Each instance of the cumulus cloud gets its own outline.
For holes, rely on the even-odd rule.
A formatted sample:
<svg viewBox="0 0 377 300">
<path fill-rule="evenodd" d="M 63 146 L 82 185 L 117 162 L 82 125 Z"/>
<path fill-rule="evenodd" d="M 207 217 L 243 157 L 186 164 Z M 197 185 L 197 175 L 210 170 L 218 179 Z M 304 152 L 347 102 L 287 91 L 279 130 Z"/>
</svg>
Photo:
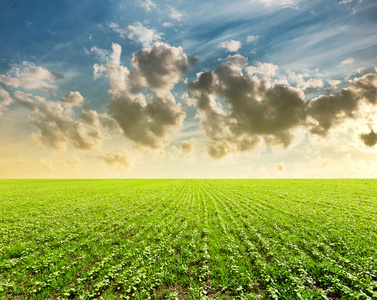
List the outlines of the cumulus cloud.
<svg viewBox="0 0 377 300">
<path fill-rule="evenodd" d="M 330 84 L 333 89 L 337 89 L 338 85 L 342 83 L 341 82 L 340 80 L 334 80 L 328 79 L 330 80 L 327 80 L 329 84 Z"/>
<path fill-rule="evenodd" d="M 158 32 L 154 29 L 146 28 L 143 24 L 139 22 L 135 22 L 133 25 L 129 25 L 125 28 L 121 28 L 118 24 L 114 23 L 110 23 L 109 27 L 119 34 L 123 38 L 127 38 L 135 42 L 140 43 L 145 47 L 149 47 L 155 42 L 161 40 L 162 34 Z"/>
<path fill-rule="evenodd" d="M 144 8 L 145 8 L 146 11 L 150 11 L 152 8 L 156 8 L 157 6 L 153 1 L 149 0 L 142 0 L 138 1 L 140 5 Z"/>
<path fill-rule="evenodd" d="M 229 41 L 225 41 L 220 44 L 219 47 L 224 48 L 225 48 L 230 52 L 236 52 L 241 48 L 242 44 L 240 41 L 231 40 Z"/>
<path fill-rule="evenodd" d="M 302 89 L 293 87 L 286 84 L 272 83 L 267 79 L 261 79 L 253 75 L 256 71 L 251 71 L 245 64 L 246 59 L 241 63 L 236 64 L 230 59 L 215 70 L 198 74 L 197 80 L 188 84 L 189 95 L 191 102 L 197 107 L 199 118 L 207 136 L 210 140 L 207 146 L 207 152 L 214 159 L 220 159 L 232 152 L 243 152 L 253 150 L 263 141 L 266 146 L 279 145 L 287 148 L 292 142 L 294 137 L 293 131 L 300 127 L 312 133 L 325 137 L 330 129 L 348 119 L 360 117 L 360 108 L 364 105 L 375 105 L 377 100 L 377 74 L 368 74 L 353 80 L 349 87 L 333 95 L 318 97 L 310 101 L 306 100 Z M 272 76 L 274 72 L 269 71 L 257 65 L 256 70 L 261 70 L 259 74 L 268 74 Z M 307 85 L 315 86 L 314 82 L 305 81 Z M 238 61 L 243 57 L 237 57 Z"/>
<path fill-rule="evenodd" d="M 255 77 L 250 77 L 241 72 L 239 66 L 234 66 L 230 61 L 220 66 L 215 71 L 202 73 L 196 81 L 189 83 L 189 93 L 196 101 L 195 105 L 198 109 L 200 119 L 207 136 L 211 140 L 207 149 L 210 156 L 215 159 L 219 159 L 232 152 L 241 152 L 253 150 L 262 139 L 268 144 L 272 145 L 276 144 L 289 145 L 293 137 L 290 131 L 304 123 L 306 103 L 302 91 L 288 86 L 278 85 L 268 87 L 265 82 Z M 223 99 L 229 110 L 223 109 L 221 103 L 216 99 Z"/>
<path fill-rule="evenodd" d="M 288 77 L 295 83 L 297 87 L 304 90 L 310 88 L 322 88 L 324 84 L 322 79 L 318 79 L 310 78 L 306 80 L 305 78 L 307 78 L 310 76 L 306 74 L 297 74 L 294 72 L 288 71 Z"/>
<path fill-rule="evenodd" d="M 112 166 L 116 166 L 121 169 L 129 169 L 133 166 L 135 159 L 132 153 L 122 148 L 119 152 L 114 154 L 106 152 L 107 153 L 100 153 L 99 158 L 106 164 Z"/>
<path fill-rule="evenodd" d="M 31 112 L 28 118 L 28 123 L 38 127 L 38 132 L 32 134 L 32 140 L 38 144 L 54 148 L 60 150 L 64 150 L 70 143 L 74 148 L 85 150 L 94 149 L 98 149 L 103 140 L 107 137 L 101 128 L 101 121 L 102 115 L 98 115 L 95 111 L 82 112 L 78 117 L 73 112 L 70 105 L 66 106 L 59 102 L 46 101 L 44 98 L 25 93 L 17 90 L 14 95 L 16 100 L 23 105 L 28 108 Z"/>
<path fill-rule="evenodd" d="M 58 100 L 67 105 L 81 107 L 85 105 L 84 99 L 81 94 L 77 91 L 73 92 L 70 92 L 64 97 Z"/>
<path fill-rule="evenodd" d="M 310 101 L 307 111 L 308 115 L 315 123 L 309 121 L 311 132 L 319 135 L 326 136 L 328 131 L 333 127 L 347 119 L 353 119 L 361 117 L 359 111 L 362 106 L 366 104 L 370 104 L 375 105 L 377 100 L 377 74 L 367 74 L 360 78 L 355 78 L 348 88 L 343 89 L 338 93 L 328 96 L 321 96 Z"/>
<path fill-rule="evenodd" d="M 177 21 L 181 21 L 182 20 L 184 15 L 175 8 L 173 7 L 169 7 L 169 14 L 170 18 L 171 18 Z"/>
<path fill-rule="evenodd" d="M 341 62 L 342 67 L 344 65 L 350 64 L 353 64 L 354 60 L 353 58 L 348 58 L 344 60 Z"/>
<path fill-rule="evenodd" d="M 121 46 L 113 43 L 113 52 L 108 58 L 107 64 L 102 66 L 94 65 L 94 71 L 95 75 L 106 73 L 111 87 L 108 96 L 111 101 L 109 108 L 109 115 L 116 120 L 126 137 L 133 141 L 135 146 L 142 146 L 157 149 L 166 144 L 168 135 L 182 125 L 185 113 L 180 104 L 176 103 L 174 96 L 170 92 L 177 82 L 181 80 L 188 69 L 188 59 L 181 47 L 172 47 L 166 43 L 156 42 L 152 47 L 143 49 L 133 54 L 131 62 L 133 70 L 129 70 L 120 64 Z M 149 90 L 148 97 L 141 93 L 143 88 Z"/>
<path fill-rule="evenodd" d="M 55 72 L 50 71 L 42 67 L 35 66 L 34 64 L 27 62 L 23 62 L 22 66 L 15 66 L 4 75 L 0 75 L 0 82 L 12 87 L 16 88 L 33 89 L 42 89 L 50 91 L 54 91 L 56 89 L 55 82 L 60 79 L 65 78 L 62 74 Z"/>
<path fill-rule="evenodd" d="M 377 142 L 377 135 L 372 129 L 371 132 L 368 134 L 361 134 L 360 137 L 363 142 L 366 146 L 370 147 L 374 146 Z"/>
<path fill-rule="evenodd" d="M 278 68 L 278 66 L 271 63 L 264 63 L 258 62 L 257 61 L 256 66 L 250 66 L 246 67 L 246 70 L 250 77 L 251 75 L 258 74 L 263 76 L 261 77 L 265 77 L 270 78 L 276 75 L 276 72 Z"/>
<path fill-rule="evenodd" d="M 2 89 L 0 89 L 0 116 L 1 116 L 3 112 L 7 110 L 8 106 L 13 102 L 13 100 L 10 96 L 8 92 Z"/>
</svg>

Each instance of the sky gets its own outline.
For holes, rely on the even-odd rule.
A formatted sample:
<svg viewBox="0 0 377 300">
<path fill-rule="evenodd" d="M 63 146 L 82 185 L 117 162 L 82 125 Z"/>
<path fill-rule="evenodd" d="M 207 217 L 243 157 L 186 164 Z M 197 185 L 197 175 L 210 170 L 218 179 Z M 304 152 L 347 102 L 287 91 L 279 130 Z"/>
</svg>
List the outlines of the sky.
<svg viewBox="0 0 377 300">
<path fill-rule="evenodd" d="M 377 178 L 377 2 L 373 0 L 236 0 L 232 1 L 108 0 L 85 1 L 67 0 L 1 0 L 0 6 L 0 178 L 350 178 Z"/>
</svg>

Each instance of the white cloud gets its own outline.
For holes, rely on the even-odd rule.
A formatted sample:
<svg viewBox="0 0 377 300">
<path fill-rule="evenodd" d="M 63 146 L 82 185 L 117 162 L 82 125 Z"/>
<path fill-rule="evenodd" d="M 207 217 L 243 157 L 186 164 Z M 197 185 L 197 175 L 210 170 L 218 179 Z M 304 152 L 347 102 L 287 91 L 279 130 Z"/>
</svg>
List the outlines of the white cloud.
<svg viewBox="0 0 377 300">
<path fill-rule="evenodd" d="M 91 52 L 95 53 L 99 58 L 102 61 L 106 61 L 106 60 L 110 53 L 108 50 L 98 48 L 95 46 L 94 45 L 91 49 Z"/>
<path fill-rule="evenodd" d="M 256 74 L 263 75 L 261 76 L 266 77 L 270 78 L 276 75 L 276 72 L 279 67 L 278 66 L 273 64 L 274 63 L 264 63 L 258 62 L 257 61 L 256 66 L 250 66 L 246 67 L 246 70 L 249 76 Z"/>
<path fill-rule="evenodd" d="M 65 77 L 61 74 L 56 72 L 52 72 L 42 67 L 35 66 L 33 63 L 27 62 L 23 62 L 22 66 L 15 66 L 5 75 L 0 75 L 0 82 L 5 84 L 16 88 L 33 89 L 42 89 L 52 91 L 56 89 L 55 82 L 60 79 Z"/>
<path fill-rule="evenodd" d="M 127 37 L 129 39 L 142 44 L 144 48 L 145 47 L 149 47 L 155 42 L 161 40 L 162 36 L 162 34 L 158 32 L 154 29 L 150 29 L 144 26 L 143 25 L 143 24 L 139 22 L 136 22 L 132 25 L 128 25 L 127 28 L 120 28 L 118 24 L 114 23 L 110 23 L 109 27 L 113 29 L 116 32 L 123 38 Z"/>
<path fill-rule="evenodd" d="M 258 0 L 258 1 L 266 6 L 277 6 L 290 7 L 297 8 L 297 6 L 293 0 Z"/>
<path fill-rule="evenodd" d="M 81 94 L 77 91 L 73 92 L 70 92 L 64 97 L 58 100 L 68 105 L 73 106 L 81 107 L 85 105 L 84 99 Z"/>
<path fill-rule="evenodd" d="M 344 60 L 341 62 L 341 64 L 342 66 L 348 64 L 353 64 L 354 60 L 353 58 L 348 58 Z"/>
<path fill-rule="evenodd" d="M 177 21 L 181 21 L 182 20 L 184 15 L 175 8 L 173 7 L 169 7 L 169 12 L 170 10 L 169 16 L 173 19 Z"/>
<path fill-rule="evenodd" d="M 165 22 L 161 25 L 164 27 L 172 27 L 173 25 L 173 24 L 169 22 Z"/>
<path fill-rule="evenodd" d="M 13 100 L 10 96 L 8 92 L 2 89 L 0 89 L 0 116 L 1 116 L 3 112 L 7 110 L 9 105 L 13 102 Z"/>
<path fill-rule="evenodd" d="M 153 8 L 156 8 L 157 6 L 153 1 L 149 0 L 141 0 L 139 1 L 138 1 L 140 5 L 144 8 L 145 8 L 146 11 L 150 11 L 152 7 Z"/>
<path fill-rule="evenodd" d="M 226 41 L 221 43 L 218 47 L 225 48 L 230 52 L 236 52 L 241 48 L 242 44 L 240 41 L 230 40 L 231 41 Z"/>
<path fill-rule="evenodd" d="M 256 36 L 254 35 L 249 35 L 248 37 L 247 35 L 246 41 L 249 42 L 255 42 L 260 38 L 257 34 Z"/>
<path fill-rule="evenodd" d="M 310 78 L 306 80 L 304 79 L 310 76 L 306 74 L 297 74 L 294 72 L 288 71 L 288 77 L 295 83 L 297 87 L 304 90 L 310 88 L 319 88 L 323 87 L 324 84 L 322 79 L 318 79 Z"/>
<path fill-rule="evenodd" d="M 337 3 L 341 4 L 345 4 L 353 2 L 353 0 L 343 0 Z"/>
<path fill-rule="evenodd" d="M 328 79 L 330 80 L 327 80 L 329 84 L 330 84 L 333 89 L 337 89 L 337 86 L 342 83 L 341 82 L 340 80 L 334 80 Z"/>
</svg>

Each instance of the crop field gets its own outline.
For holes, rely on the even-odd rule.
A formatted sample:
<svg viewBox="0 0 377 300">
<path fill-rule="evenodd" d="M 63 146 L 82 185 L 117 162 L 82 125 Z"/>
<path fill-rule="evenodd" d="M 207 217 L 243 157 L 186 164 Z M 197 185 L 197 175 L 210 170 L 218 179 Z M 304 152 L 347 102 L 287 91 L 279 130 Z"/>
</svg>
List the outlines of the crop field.
<svg viewBox="0 0 377 300">
<path fill-rule="evenodd" d="M 377 180 L 165 180 L 0 180 L 0 299 L 377 299 Z"/>
</svg>

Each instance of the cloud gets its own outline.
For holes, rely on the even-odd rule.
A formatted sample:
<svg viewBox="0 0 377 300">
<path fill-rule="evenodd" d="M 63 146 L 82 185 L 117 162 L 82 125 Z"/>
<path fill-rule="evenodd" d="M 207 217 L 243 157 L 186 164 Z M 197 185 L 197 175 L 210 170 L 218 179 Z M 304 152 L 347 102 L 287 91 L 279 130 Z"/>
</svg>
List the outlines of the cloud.
<svg viewBox="0 0 377 300">
<path fill-rule="evenodd" d="M 364 77 L 354 79 L 348 88 L 343 89 L 338 93 L 328 96 L 320 96 L 310 101 L 307 111 L 308 115 L 315 122 L 309 122 L 309 125 L 311 132 L 319 135 L 326 136 L 328 131 L 333 127 L 348 119 L 355 119 L 363 116 L 360 116 L 359 110 L 363 105 L 368 104 L 375 105 L 377 100 L 377 74 L 371 74 L 373 73 L 362 76 Z"/>
<path fill-rule="evenodd" d="M 144 8 L 145 8 L 146 11 L 150 11 L 152 9 L 150 8 L 155 8 L 158 6 L 155 3 L 150 0 L 139 0 L 138 3 Z"/>
<path fill-rule="evenodd" d="M 341 82 L 340 80 L 334 80 L 328 79 L 330 80 L 327 80 L 329 84 L 330 84 L 333 89 L 337 89 L 338 85 L 342 83 Z"/>
<path fill-rule="evenodd" d="M 250 66 L 246 67 L 246 70 L 250 77 L 251 75 L 257 74 L 261 75 L 264 77 L 270 78 L 276 75 L 276 72 L 278 68 L 278 66 L 271 63 L 264 63 L 258 62 L 257 61 L 256 66 Z"/>
<path fill-rule="evenodd" d="M 102 115 L 98 115 L 95 111 L 82 112 L 79 116 L 75 115 L 71 109 L 71 105 L 66 106 L 59 102 L 46 101 L 44 98 L 24 93 L 20 91 L 15 91 L 15 99 L 30 110 L 31 112 L 28 118 L 28 123 L 38 127 L 38 132 L 32 134 L 32 140 L 38 144 L 54 148 L 60 150 L 64 150 L 70 143 L 74 148 L 85 150 L 94 149 L 98 149 L 102 142 L 106 137 L 101 127 L 101 121 Z"/>
<path fill-rule="evenodd" d="M 113 43 L 113 52 L 108 58 L 107 64 L 102 66 L 94 65 L 95 76 L 106 73 L 111 87 L 107 97 L 112 101 L 109 105 L 109 114 L 123 130 L 123 134 L 132 141 L 136 147 L 146 147 L 154 149 L 161 148 L 167 143 L 167 136 L 181 126 L 185 113 L 181 105 L 176 103 L 175 99 L 170 91 L 188 70 L 188 59 L 181 47 L 174 47 L 157 41 L 152 47 L 140 50 L 133 54 L 131 62 L 134 70 L 129 70 L 120 64 L 121 46 Z M 142 89 L 149 90 L 148 97 L 141 93 Z"/>
<path fill-rule="evenodd" d="M 230 40 L 231 41 L 226 41 L 221 43 L 219 46 L 221 48 L 225 48 L 230 52 L 236 52 L 241 48 L 242 44 L 240 41 Z"/>
<path fill-rule="evenodd" d="M 285 165 L 283 163 L 279 163 L 276 165 L 276 169 L 281 172 L 285 170 Z"/>
<path fill-rule="evenodd" d="M 2 89 L 0 89 L 0 116 L 1 116 L 3 112 L 7 110 L 9 105 L 13 102 L 13 100 L 10 96 L 8 92 Z"/>
<path fill-rule="evenodd" d="M 302 91 L 289 86 L 277 85 L 270 87 L 263 81 L 257 78 L 248 76 L 241 71 L 239 66 L 235 66 L 230 62 L 226 62 L 214 71 L 202 73 L 196 81 L 189 83 L 189 95 L 196 100 L 195 105 L 199 112 L 199 117 L 210 142 L 207 146 L 207 151 L 212 158 L 219 159 L 232 152 L 243 152 L 255 149 L 262 139 L 269 145 L 282 144 L 285 148 L 290 144 L 293 138 L 291 130 L 304 124 L 306 104 Z M 220 102 L 215 99 L 223 99 L 228 109 L 224 109 Z"/>
<path fill-rule="evenodd" d="M 343 66 L 349 64 L 353 64 L 354 60 L 353 58 L 348 58 L 344 60 L 341 62 L 342 67 Z"/>
<path fill-rule="evenodd" d="M 279 6 L 288 7 L 297 8 L 297 6 L 293 0 L 258 0 L 258 1 L 266 6 Z"/>
<path fill-rule="evenodd" d="M 162 34 L 158 32 L 154 29 L 150 29 L 144 26 L 141 22 L 136 22 L 132 25 L 128 25 L 127 28 L 120 28 L 118 24 L 114 23 L 110 23 L 109 27 L 119 34 L 121 38 L 127 38 L 135 42 L 140 43 L 145 47 L 149 47 L 155 42 L 161 40 Z"/>
<path fill-rule="evenodd" d="M 55 82 L 60 79 L 65 78 L 62 74 L 55 72 L 50 71 L 41 67 L 35 66 L 34 64 L 27 62 L 23 62 L 22 66 L 15 66 L 5 75 L 0 75 L 0 82 L 5 84 L 16 88 L 33 89 L 43 89 L 49 91 L 53 91 L 56 89 Z"/>
<path fill-rule="evenodd" d="M 184 15 L 175 8 L 173 7 L 169 7 L 169 14 L 170 18 L 171 18 L 177 21 L 181 21 L 182 20 Z"/>
<path fill-rule="evenodd" d="M 110 53 L 108 50 L 98 48 L 95 46 L 94 45 L 91 49 L 91 52 L 95 53 L 100 59 L 102 61 L 106 61 L 106 60 Z"/>
<path fill-rule="evenodd" d="M 256 36 L 254 35 L 249 35 L 248 37 L 247 35 L 246 41 L 249 42 L 255 42 L 260 38 L 257 34 Z"/>
<path fill-rule="evenodd" d="M 353 2 L 353 0 L 343 0 L 339 2 L 337 3 L 339 4 L 345 4 Z"/>
<path fill-rule="evenodd" d="M 180 148 L 183 153 L 188 154 L 192 153 L 195 147 L 196 141 L 195 139 L 189 139 L 191 140 L 184 141 L 181 143 Z"/>
<path fill-rule="evenodd" d="M 370 147 L 374 146 L 377 142 L 377 135 L 372 129 L 371 132 L 368 134 L 361 134 L 360 137 L 363 142 L 366 146 Z"/>
<path fill-rule="evenodd" d="M 81 107 L 85 105 L 84 99 L 78 91 L 74 91 L 76 92 L 70 92 L 64 97 L 58 100 L 67 105 Z"/>
<path fill-rule="evenodd" d="M 112 154 L 107 152 L 105 153 L 100 154 L 99 157 L 105 164 L 112 166 L 116 166 L 121 169 L 129 169 L 133 166 L 135 159 L 132 153 L 124 149 L 121 149 L 118 153 Z"/>
<path fill-rule="evenodd" d="M 169 22 L 165 22 L 161 25 L 164 27 L 172 27 L 175 26 L 171 23 Z"/>
<path fill-rule="evenodd" d="M 193 55 L 189 55 L 191 56 L 188 56 L 188 61 L 189 65 L 195 68 L 198 67 L 199 61 L 200 60 Z"/>
<path fill-rule="evenodd" d="M 288 71 L 287 73 L 289 78 L 294 82 L 295 82 L 297 87 L 304 90 L 310 88 L 319 88 L 323 87 L 324 84 L 322 79 L 318 79 L 310 78 L 306 80 L 304 79 L 310 76 L 306 74 L 297 74 L 294 72 Z"/>
<path fill-rule="evenodd" d="M 221 159 L 230 153 L 252 151 L 262 143 L 267 146 L 279 145 L 286 147 L 292 144 L 294 137 L 294 131 L 299 127 L 310 133 L 326 137 L 329 130 L 347 120 L 359 118 L 367 119 L 368 116 L 360 114 L 360 109 L 366 105 L 375 105 L 377 101 L 377 74 L 368 74 L 353 80 L 349 87 L 333 95 L 318 97 L 310 101 L 306 100 L 302 90 L 285 84 L 271 83 L 268 78 L 263 80 L 252 75 L 257 71 L 250 72 L 249 67 L 245 66 L 246 57 L 242 64 L 234 64 L 231 59 L 220 66 L 216 70 L 199 73 L 197 80 L 188 84 L 189 97 L 198 110 L 198 116 L 209 140 L 207 147 L 208 154 L 214 159 Z M 260 70 L 261 74 L 271 75 L 275 73 L 267 70 L 271 69 L 257 66 L 255 70 Z M 306 86 L 313 86 L 322 84 L 305 81 Z M 238 61 L 243 57 L 237 57 Z"/>
</svg>

